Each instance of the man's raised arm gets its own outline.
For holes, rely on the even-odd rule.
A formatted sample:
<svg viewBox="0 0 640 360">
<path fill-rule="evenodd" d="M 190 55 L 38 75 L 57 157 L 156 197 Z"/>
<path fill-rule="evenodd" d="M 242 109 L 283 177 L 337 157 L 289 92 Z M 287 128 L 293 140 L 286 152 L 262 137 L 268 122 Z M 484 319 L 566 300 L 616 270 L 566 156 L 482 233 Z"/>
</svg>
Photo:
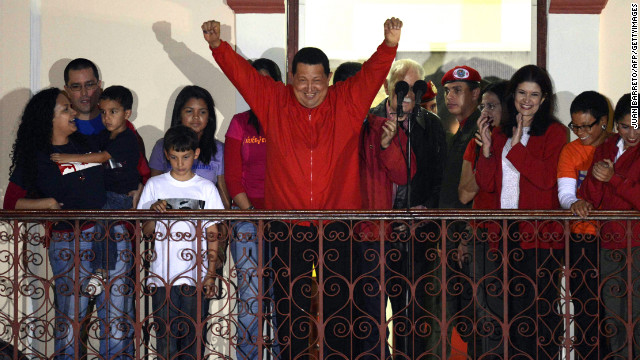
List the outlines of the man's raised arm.
<svg viewBox="0 0 640 360">
<path fill-rule="evenodd" d="M 373 54 L 363 65 L 361 71 L 343 82 L 342 89 L 340 89 L 340 97 L 347 100 L 352 106 L 353 112 L 349 114 L 354 127 L 360 128 L 362 121 L 361 119 L 366 115 L 374 99 L 385 80 L 395 57 L 397 48 L 400 38 L 403 24 L 400 19 L 392 17 L 386 20 L 383 25 L 384 31 L 384 40 Z"/>
<path fill-rule="evenodd" d="M 262 76 L 251 65 L 248 61 L 234 51 L 229 44 L 221 40 L 220 35 L 220 22 L 214 20 L 210 20 L 203 23 L 201 27 L 203 32 L 204 39 L 208 44 L 212 51 L 213 56 L 222 71 L 244 98 L 250 107 L 260 120 L 265 132 L 267 129 L 267 123 L 269 118 L 267 114 L 269 104 L 275 102 L 281 96 L 286 94 L 285 85 L 280 82 L 275 82 L 270 76 Z"/>
</svg>

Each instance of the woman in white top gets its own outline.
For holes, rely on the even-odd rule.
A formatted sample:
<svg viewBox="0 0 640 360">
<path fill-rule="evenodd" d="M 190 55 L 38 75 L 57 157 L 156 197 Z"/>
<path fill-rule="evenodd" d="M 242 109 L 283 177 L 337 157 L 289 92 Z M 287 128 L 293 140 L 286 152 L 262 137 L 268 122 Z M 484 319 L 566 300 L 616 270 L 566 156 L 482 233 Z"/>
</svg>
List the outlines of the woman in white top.
<svg viewBox="0 0 640 360">
<path fill-rule="evenodd" d="M 493 193 L 495 209 L 559 209 L 556 176 L 558 159 L 562 148 L 567 140 L 567 128 L 554 117 L 555 101 L 551 81 L 546 70 L 534 65 L 527 65 L 518 70 L 512 77 L 505 102 L 506 109 L 501 126 L 490 131 L 489 122 L 485 119 L 479 122 L 482 144 L 482 155 L 478 160 L 476 178 L 480 191 Z M 508 223 L 509 240 L 507 244 L 501 244 L 501 250 L 508 250 L 508 270 L 510 282 L 505 288 L 509 303 L 509 357 L 518 354 L 540 359 L 557 357 L 562 343 L 561 318 L 557 310 L 559 269 L 563 259 L 562 250 L 564 243 L 562 225 L 555 222 L 540 222 L 530 220 Z"/>
</svg>

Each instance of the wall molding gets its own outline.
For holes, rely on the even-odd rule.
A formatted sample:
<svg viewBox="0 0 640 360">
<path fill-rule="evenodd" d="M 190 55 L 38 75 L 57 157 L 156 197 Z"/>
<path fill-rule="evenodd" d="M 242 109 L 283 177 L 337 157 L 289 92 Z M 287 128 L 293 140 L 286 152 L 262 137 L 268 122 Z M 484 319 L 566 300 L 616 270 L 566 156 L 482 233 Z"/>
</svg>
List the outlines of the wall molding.
<svg viewBox="0 0 640 360">
<path fill-rule="evenodd" d="M 607 4 L 608 0 L 550 0 L 549 13 L 560 14 L 600 14 Z"/>
<path fill-rule="evenodd" d="M 284 0 L 227 0 L 227 4 L 236 14 L 257 13 L 265 14 L 274 13 L 285 13 L 285 5 Z"/>
</svg>

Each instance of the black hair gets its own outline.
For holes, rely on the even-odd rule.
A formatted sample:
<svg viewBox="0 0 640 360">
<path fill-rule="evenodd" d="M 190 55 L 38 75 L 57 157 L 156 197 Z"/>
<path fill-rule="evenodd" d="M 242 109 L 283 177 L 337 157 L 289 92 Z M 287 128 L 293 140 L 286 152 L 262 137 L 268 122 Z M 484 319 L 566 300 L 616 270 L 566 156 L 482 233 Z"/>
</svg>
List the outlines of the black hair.
<svg viewBox="0 0 640 360">
<path fill-rule="evenodd" d="M 258 71 L 262 70 L 266 70 L 274 81 L 281 82 L 282 78 L 280 70 L 277 64 L 273 61 L 269 59 L 265 58 L 259 58 L 252 62 L 252 66 Z M 261 133 L 261 127 L 259 121 L 257 117 L 251 109 L 248 124 L 254 127 L 258 135 Z"/>
<path fill-rule="evenodd" d="M 209 115 L 207 124 L 199 141 L 200 155 L 198 159 L 205 164 L 209 164 L 211 160 L 215 157 L 217 151 L 217 147 L 215 139 L 215 132 L 217 127 L 214 103 L 210 93 L 205 89 L 198 86 L 192 85 L 186 87 L 181 90 L 176 99 L 172 114 L 171 127 L 177 126 L 182 124 L 181 117 L 181 112 L 186 103 L 193 98 L 203 100 L 208 108 Z"/>
<path fill-rule="evenodd" d="M 277 64 L 273 61 L 269 59 L 265 58 L 260 58 L 252 61 L 252 66 L 258 71 L 262 70 L 266 70 L 269 74 L 269 75 L 274 81 L 281 82 L 282 78 L 280 69 Z"/>
<path fill-rule="evenodd" d="M 85 69 L 90 68 L 93 72 L 95 77 L 99 82 L 99 75 L 97 67 L 93 62 L 87 59 L 83 58 L 76 58 L 67 65 L 64 70 L 64 81 L 66 85 L 68 85 L 69 79 L 69 72 L 72 70 L 76 71 Z"/>
<path fill-rule="evenodd" d="M 325 75 L 328 77 L 330 73 L 329 60 L 325 53 L 321 50 L 317 48 L 313 47 L 306 47 L 299 50 L 295 55 L 293 59 L 292 66 L 292 72 L 294 76 L 296 74 L 298 62 L 309 65 L 314 65 L 321 64 L 323 67 Z"/>
<path fill-rule="evenodd" d="M 616 104 L 614 112 L 614 122 L 620 122 L 626 115 L 631 114 L 631 94 L 627 93 L 620 98 Z"/>
<path fill-rule="evenodd" d="M 595 91 L 585 91 L 578 95 L 572 102 L 570 106 L 570 115 L 579 112 L 590 114 L 594 119 L 599 120 L 604 116 L 608 118 L 609 112 L 609 105 L 605 97 L 601 94 Z"/>
<path fill-rule="evenodd" d="M 37 173 L 37 168 L 35 165 L 35 161 L 38 151 L 43 147 L 47 148 L 51 146 L 51 141 L 53 124 L 54 110 L 60 90 L 56 88 L 49 88 L 39 92 L 32 97 L 27 104 L 22 115 L 15 141 L 12 148 L 10 174 L 13 175 L 14 170 L 17 168 L 21 169 L 22 182 L 21 186 L 28 191 L 33 190 L 36 181 Z"/>
<path fill-rule="evenodd" d="M 516 116 L 517 112 L 515 105 L 515 93 L 519 85 L 524 82 L 535 82 L 540 87 L 544 101 L 540 104 L 538 111 L 535 114 L 528 133 L 532 136 L 539 136 L 543 135 L 551 124 L 558 121 L 554 114 L 555 110 L 555 97 L 551 80 L 546 70 L 535 65 L 526 65 L 516 71 L 510 80 L 504 107 L 501 127 L 504 134 L 510 139 L 513 135 L 513 129 L 517 124 Z"/>
<path fill-rule="evenodd" d="M 505 80 L 503 80 L 493 83 L 489 83 L 482 91 L 480 95 L 480 99 L 486 93 L 491 93 L 496 95 L 500 101 L 501 105 L 503 105 L 506 97 L 507 91 L 509 84 L 509 82 Z"/>
<path fill-rule="evenodd" d="M 362 68 L 362 64 L 357 62 L 345 62 L 338 66 L 334 73 L 333 80 L 333 84 L 343 81 L 355 75 Z"/>
<path fill-rule="evenodd" d="M 462 81 L 467 84 L 470 90 L 472 91 L 477 88 L 479 88 L 481 87 L 481 83 L 476 81 Z"/>
<path fill-rule="evenodd" d="M 163 149 L 165 152 L 174 151 L 180 152 L 192 150 L 195 151 L 198 147 L 199 142 L 198 137 L 195 131 L 188 127 L 183 125 L 176 125 L 178 126 L 171 127 L 165 134 L 163 142 Z"/>
<path fill-rule="evenodd" d="M 99 99 L 102 100 L 112 100 L 117 102 L 123 107 L 125 111 L 132 109 L 133 100 L 133 96 L 130 90 L 123 86 L 118 85 L 114 85 L 107 88 L 103 91 Z"/>
<path fill-rule="evenodd" d="M 20 169 L 21 182 L 19 185 L 28 192 L 27 196 L 32 196 L 35 192 L 35 187 L 37 175 L 37 167 L 36 162 L 38 151 L 44 151 L 50 154 L 54 151 L 51 142 L 53 131 L 53 126 L 54 110 L 57 103 L 57 99 L 60 94 L 67 95 L 59 89 L 51 87 L 43 90 L 34 95 L 26 105 L 22 115 L 16 136 L 16 139 L 12 147 L 11 160 L 11 165 L 9 171 L 11 177 L 16 169 Z M 81 145 L 87 144 L 83 136 L 77 132 L 68 136 L 71 140 Z"/>
</svg>

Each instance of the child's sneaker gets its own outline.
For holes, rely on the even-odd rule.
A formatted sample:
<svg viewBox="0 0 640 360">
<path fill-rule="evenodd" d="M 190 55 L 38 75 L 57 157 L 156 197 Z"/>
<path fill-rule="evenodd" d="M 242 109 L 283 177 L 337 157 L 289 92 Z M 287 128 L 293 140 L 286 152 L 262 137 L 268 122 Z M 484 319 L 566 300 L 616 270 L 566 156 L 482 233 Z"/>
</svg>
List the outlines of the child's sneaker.
<svg viewBox="0 0 640 360">
<path fill-rule="evenodd" d="M 83 290 L 84 294 L 92 298 L 93 298 L 101 294 L 104 289 L 103 282 L 105 278 L 104 270 L 98 269 L 100 270 L 96 270 L 95 274 L 91 275 Z"/>
</svg>

